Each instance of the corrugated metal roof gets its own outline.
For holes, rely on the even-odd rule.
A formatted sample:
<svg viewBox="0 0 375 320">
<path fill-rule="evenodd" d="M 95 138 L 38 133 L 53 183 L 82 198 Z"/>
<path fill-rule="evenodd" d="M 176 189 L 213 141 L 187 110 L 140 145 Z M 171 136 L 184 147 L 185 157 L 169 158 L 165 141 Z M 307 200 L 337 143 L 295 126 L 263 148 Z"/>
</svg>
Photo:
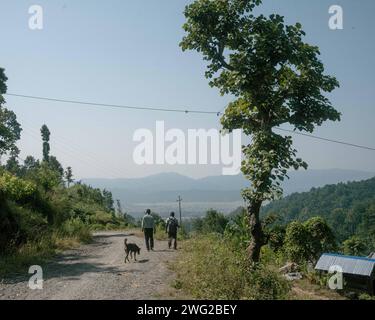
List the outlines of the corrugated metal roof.
<svg viewBox="0 0 375 320">
<path fill-rule="evenodd" d="M 315 266 L 315 270 L 328 271 L 331 266 L 339 266 L 343 269 L 343 273 L 350 274 L 367 276 L 371 276 L 375 268 L 375 259 L 359 257 L 339 255 L 335 254 L 323 254 Z"/>
</svg>

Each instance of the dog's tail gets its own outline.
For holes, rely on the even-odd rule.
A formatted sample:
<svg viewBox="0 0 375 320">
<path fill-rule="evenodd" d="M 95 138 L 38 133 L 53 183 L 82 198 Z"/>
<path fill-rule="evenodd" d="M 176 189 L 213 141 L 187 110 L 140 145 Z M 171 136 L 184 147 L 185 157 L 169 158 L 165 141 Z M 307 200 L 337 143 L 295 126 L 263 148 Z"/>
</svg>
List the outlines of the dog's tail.
<svg viewBox="0 0 375 320">
<path fill-rule="evenodd" d="M 124 240 L 124 244 L 126 247 L 127 243 L 127 238 L 125 238 Z"/>
</svg>

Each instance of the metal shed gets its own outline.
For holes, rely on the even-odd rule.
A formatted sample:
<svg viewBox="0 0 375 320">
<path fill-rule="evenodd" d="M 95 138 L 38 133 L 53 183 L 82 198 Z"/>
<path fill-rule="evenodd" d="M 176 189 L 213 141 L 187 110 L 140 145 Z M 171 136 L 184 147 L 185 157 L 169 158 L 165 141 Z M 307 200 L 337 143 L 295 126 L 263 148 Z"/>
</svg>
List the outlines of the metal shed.
<svg viewBox="0 0 375 320">
<path fill-rule="evenodd" d="M 315 267 L 315 271 L 316 270 L 324 272 L 329 272 L 330 267 L 337 266 L 341 267 L 347 288 L 348 287 L 365 291 L 371 294 L 375 294 L 375 259 L 362 257 L 350 256 L 335 254 L 324 253 L 320 258 Z"/>
</svg>

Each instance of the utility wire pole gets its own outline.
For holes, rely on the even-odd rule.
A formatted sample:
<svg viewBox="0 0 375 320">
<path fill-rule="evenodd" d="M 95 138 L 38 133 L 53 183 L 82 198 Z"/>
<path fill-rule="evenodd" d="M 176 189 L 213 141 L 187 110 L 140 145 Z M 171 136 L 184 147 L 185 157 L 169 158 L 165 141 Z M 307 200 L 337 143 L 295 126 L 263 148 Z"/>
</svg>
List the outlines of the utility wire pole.
<svg viewBox="0 0 375 320">
<path fill-rule="evenodd" d="M 182 200 L 181 196 L 178 196 L 177 202 L 179 203 L 179 209 L 180 223 L 180 227 L 182 227 L 182 219 L 181 204 Z"/>
</svg>

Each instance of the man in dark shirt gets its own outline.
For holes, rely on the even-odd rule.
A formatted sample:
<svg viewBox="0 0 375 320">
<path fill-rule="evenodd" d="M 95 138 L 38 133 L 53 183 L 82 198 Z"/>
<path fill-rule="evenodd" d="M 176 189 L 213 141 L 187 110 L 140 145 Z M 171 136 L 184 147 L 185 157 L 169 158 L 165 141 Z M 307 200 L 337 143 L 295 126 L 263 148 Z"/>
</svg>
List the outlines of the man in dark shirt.
<svg viewBox="0 0 375 320">
<path fill-rule="evenodd" d="M 179 227 L 178 221 L 175 217 L 175 216 L 174 212 L 171 212 L 170 217 L 167 219 L 166 224 L 166 233 L 168 233 L 168 245 L 169 249 L 170 249 L 172 245 L 172 241 L 174 240 L 174 248 L 176 251 L 177 247 L 177 231 Z"/>
</svg>

